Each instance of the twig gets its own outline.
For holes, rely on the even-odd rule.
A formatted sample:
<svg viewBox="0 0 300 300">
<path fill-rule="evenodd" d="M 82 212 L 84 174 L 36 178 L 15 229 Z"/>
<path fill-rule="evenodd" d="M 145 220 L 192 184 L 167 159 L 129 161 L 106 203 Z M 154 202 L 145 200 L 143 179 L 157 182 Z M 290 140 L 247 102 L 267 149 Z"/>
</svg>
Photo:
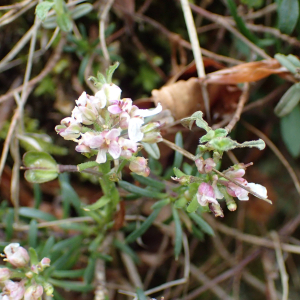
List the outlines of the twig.
<svg viewBox="0 0 300 300">
<path fill-rule="evenodd" d="M 195 25 L 191 11 L 191 9 L 187 0 L 181 0 L 181 6 L 183 11 L 188 32 L 191 43 L 193 54 L 195 61 L 196 66 L 198 75 L 198 77 L 204 79 L 206 75 L 204 66 L 203 61 L 202 54 L 196 29 Z M 210 109 L 210 104 L 209 95 L 207 89 L 207 85 L 200 81 L 200 82 L 205 109 L 207 119 L 209 123 L 211 122 Z"/>
<path fill-rule="evenodd" d="M 105 61 L 105 62 L 108 66 L 110 63 L 110 59 L 106 44 L 105 37 L 105 21 L 108 13 L 112 5 L 114 0 L 107 0 L 107 1 L 100 16 L 99 27 L 99 36 L 101 47 Z"/>
<path fill-rule="evenodd" d="M 284 261 L 282 253 L 281 248 L 280 242 L 278 234 L 274 231 L 272 233 L 271 231 L 271 236 L 274 242 L 275 246 L 275 251 L 278 264 L 281 276 L 281 280 L 282 284 L 283 292 L 282 300 L 288 300 L 289 289 L 288 280 L 289 282 L 289 277 L 286 270 Z"/>
<path fill-rule="evenodd" d="M 212 21 L 221 25 L 231 32 L 242 41 L 251 48 L 251 49 L 262 57 L 266 59 L 271 59 L 271 57 L 265 53 L 265 51 L 260 48 L 254 44 L 254 43 L 249 40 L 230 24 L 226 18 L 220 15 L 215 14 L 203 9 L 200 7 L 193 4 L 190 4 L 191 7 L 193 11 L 200 14 L 206 18 L 211 20 Z"/>
<path fill-rule="evenodd" d="M 63 47 L 65 43 L 65 38 L 61 38 L 61 39 L 55 50 L 54 54 L 51 56 L 47 63 L 45 67 L 40 73 L 40 74 L 35 77 L 28 82 L 28 87 L 32 87 L 39 82 L 52 71 L 53 68 L 59 59 L 63 49 Z M 18 93 L 22 91 L 23 87 L 23 85 L 22 85 L 17 88 L 13 90 L 8 92 L 4 95 L 0 97 L 0 103 L 1 103 L 13 97 L 14 93 Z"/>
<path fill-rule="evenodd" d="M 211 226 L 219 231 L 231 236 L 233 236 L 238 239 L 245 242 L 259 246 L 275 249 L 275 247 L 274 242 L 266 238 L 258 237 L 253 235 L 242 233 L 239 231 L 235 229 L 231 228 L 216 221 L 211 217 L 207 215 L 204 216 L 206 220 Z M 300 254 L 300 246 L 293 245 L 284 243 L 281 243 L 281 247 L 284 251 L 297 254 Z"/>
<path fill-rule="evenodd" d="M 249 83 L 245 83 L 243 89 L 243 91 L 239 99 L 239 101 L 235 113 L 230 122 L 225 128 L 228 132 L 232 132 L 231 131 L 235 125 L 240 119 L 241 114 L 245 104 L 249 98 L 249 93 L 250 85 Z"/>
<path fill-rule="evenodd" d="M 286 158 L 283 156 L 279 150 L 271 140 L 262 132 L 250 124 L 245 121 L 241 121 L 242 125 L 243 125 L 249 130 L 265 141 L 266 145 L 267 144 L 282 163 L 284 165 L 293 181 L 297 191 L 300 196 L 300 184 L 296 174 L 292 167 L 290 165 Z"/>
</svg>

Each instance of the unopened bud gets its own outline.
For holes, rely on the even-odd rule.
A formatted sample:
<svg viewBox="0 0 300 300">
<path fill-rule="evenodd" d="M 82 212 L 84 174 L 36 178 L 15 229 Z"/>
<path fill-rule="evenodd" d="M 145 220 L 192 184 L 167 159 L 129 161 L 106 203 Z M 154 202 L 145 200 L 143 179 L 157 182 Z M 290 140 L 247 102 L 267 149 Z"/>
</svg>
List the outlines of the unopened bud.
<svg viewBox="0 0 300 300">
<path fill-rule="evenodd" d="M 144 136 L 142 140 L 142 142 L 153 144 L 153 143 L 157 143 L 162 141 L 163 139 L 160 133 L 161 132 L 151 132 L 144 134 Z"/>
<path fill-rule="evenodd" d="M 49 283 L 44 283 L 43 286 L 44 286 L 44 290 L 47 296 L 52 296 L 54 290 L 53 286 Z"/>
<path fill-rule="evenodd" d="M 219 204 L 213 203 L 209 203 L 209 208 L 216 218 L 217 217 L 221 217 L 223 218 L 224 216 L 223 211 Z"/>
<path fill-rule="evenodd" d="M 30 259 L 28 253 L 26 249 L 22 247 L 17 243 L 12 243 L 10 244 L 4 248 L 4 252 L 6 255 L 6 260 L 10 263 L 16 267 L 25 267 L 28 263 Z"/>
<path fill-rule="evenodd" d="M 28 287 L 25 292 L 24 296 L 24 300 L 39 300 L 43 293 L 43 287 L 40 285 L 35 284 L 33 285 Z"/>
<path fill-rule="evenodd" d="M 182 185 L 188 185 L 192 182 L 191 181 L 192 176 L 188 175 L 184 175 L 184 176 L 179 177 L 181 178 L 175 177 L 171 177 L 173 180 L 178 182 Z"/>
<path fill-rule="evenodd" d="M 145 177 L 149 176 L 150 172 L 150 170 L 147 166 L 147 159 L 146 159 L 143 157 L 136 157 L 130 162 L 129 167 L 129 169 L 133 172 L 137 174 Z"/>
</svg>

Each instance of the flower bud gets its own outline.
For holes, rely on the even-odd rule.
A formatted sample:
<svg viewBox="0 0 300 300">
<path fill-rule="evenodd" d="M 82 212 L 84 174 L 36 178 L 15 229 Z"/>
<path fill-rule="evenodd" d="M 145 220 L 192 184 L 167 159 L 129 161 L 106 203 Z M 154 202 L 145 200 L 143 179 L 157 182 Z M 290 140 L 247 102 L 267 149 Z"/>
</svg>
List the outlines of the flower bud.
<svg viewBox="0 0 300 300">
<path fill-rule="evenodd" d="M 43 284 L 45 292 L 47 296 L 52 296 L 54 289 L 52 285 L 48 283 L 45 283 Z"/>
<path fill-rule="evenodd" d="M 218 204 L 214 203 L 209 203 L 209 208 L 216 218 L 217 217 L 221 217 L 223 218 L 224 216 L 223 211 L 219 204 L 218 202 Z"/>
<path fill-rule="evenodd" d="M 175 177 L 171 177 L 173 180 L 178 182 L 182 185 L 188 185 L 192 182 L 191 181 L 192 176 L 188 175 L 184 175 L 184 176 L 179 177 L 181 178 Z"/>
<path fill-rule="evenodd" d="M 28 287 L 25 292 L 24 296 L 24 300 L 39 300 L 43 293 L 43 287 L 41 285 L 37 285 L 35 284 L 33 285 Z"/>
<path fill-rule="evenodd" d="M 3 282 L 9 279 L 12 273 L 10 269 L 6 268 L 0 268 L 0 282 Z"/>
<path fill-rule="evenodd" d="M 145 177 L 149 176 L 150 172 L 150 170 L 147 166 L 147 159 L 146 159 L 143 157 L 136 157 L 131 161 L 129 165 L 129 169 L 133 172 L 137 174 Z"/>
<path fill-rule="evenodd" d="M 142 127 L 141 128 L 141 132 L 146 133 L 152 132 L 154 131 L 158 132 L 161 126 L 160 122 L 152 122 L 147 124 Z"/>
<path fill-rule="evenodd" d="M 157 143 L 162 141 L 163 139 L 160 133 L 161 132 L 149 132 L 145 134 L 144 135 L 144 136 L 142 140 L 142 142 L 148 143 L 152 144 L 150 143 Z"/>
<path fill-rule="evenodd" d="M 104 91 L 108 101 L 116 100 L 120 100 L 122 90 L 116 85 L 111 83 L 112 84 L 104 84 L 102 88 Z"/>
<path fill-rule="evenodd" d="M 51 260 L 49 258 L 45 257 L 41 260 L 40 264 L 42 268 L 43 271 L 45 268 L 50 266 L 50 264 Z"/>
<path fill-rule="evenodd" d="M 17 267 L 25 267 L 28 263 L 30 259 L 28 253 L 26 249 L 22 247 L 17 243 L 12 243 L 10 244 L 4 248 L 4 252 L 6 255 L 6 260 L 14 266 Z"/>
</svg>

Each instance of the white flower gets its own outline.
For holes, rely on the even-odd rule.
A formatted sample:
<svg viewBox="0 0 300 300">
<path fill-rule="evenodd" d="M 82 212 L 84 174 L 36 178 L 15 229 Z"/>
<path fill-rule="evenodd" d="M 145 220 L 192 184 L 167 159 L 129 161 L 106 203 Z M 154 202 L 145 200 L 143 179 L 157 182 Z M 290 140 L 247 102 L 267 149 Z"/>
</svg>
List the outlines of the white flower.
<svg viewBox="0 0 300 300">
<path fill-rule="evenodd" d="M 269 197 L 267 195 L 267 189 L 263 186 L 259 184 L 252 183 L 248 183 L 247 186 L 248 187 L 254 192 L 260 196 L 262 197 L 260 198 L 265 198 Z"/>
</svg>

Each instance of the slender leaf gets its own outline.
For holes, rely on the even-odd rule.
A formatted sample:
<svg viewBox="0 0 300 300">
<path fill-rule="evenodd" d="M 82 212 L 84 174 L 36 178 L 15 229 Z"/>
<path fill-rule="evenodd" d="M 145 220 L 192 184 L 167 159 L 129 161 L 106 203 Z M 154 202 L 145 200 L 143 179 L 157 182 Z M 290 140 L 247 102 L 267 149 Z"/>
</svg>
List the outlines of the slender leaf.
<svg viewBox="0 0 300 300">
<path fill-rule="evenodd" d="M 167 197 L 167 194 L 148 190 L 143 188 L 138 187 L 125 181 L 119 181 L 119 186 L 131 193 L 146 197 L 153 198 L 157 198 L 159 199 Z"/>
<path fill-rule="evenodd" d="M 8 209 L 5 218 L 5 229 L 6 241 L 10 241 L 13 235 L 13 231 L 14 217 L 14 209 Z"/>
<path fill-rule="evenodd" d="M 34 185 L 33 183 L 34 199 L 34 208 L 37 209 L 38 209 L 41 203 L 42 199 L 42 194 L 41 189 L 39 184 L 35 183 Z"/>
<path fill-rule="evenodd" d="M 37 233 L 38 235 L 37 221 L 33 219 L 32 219 L 29 226 L 28 239 L 28 243 L 30 247 L 35 248 L 36 248 L 37 244 Z"/>
<path fill-rule="evenodd" d="M 87 284 L 91 284 L 93 280 L 95 271 L 96 259 L 92 257 L 89 257 L 88 260 L 88 264 L 85 270 L 84 275 L 84 282 Z"/>
<path fill-rule="evenodd" d="M 21 207 L 19 210 L 19 215 L 23 217 L 33 218 L 37 219 L 41 219 L 47 221 L 52 221 L 57 220 L 54 216 L 50 214 L 37 209 L 26 207 Z"/>
<path fill-rule="evenodd" d="M 174 251 L 175 259 L 178 260 L 178 258 L 182 249 L 182 228 L 179 216 L 177 209 L 173 206 L 172 208 L 172 212 L 173 218 L 175 225 L 175 240 Z"/>
<path fill-rule="evenodd" d="M 196 211 L 200 205 L 198 202 L 196 195 L 195 195 L 192 200 L 187 207 L 186 210 L 188 213 L 192 213 Z"/>
<path fill-rule="evenodd" d="M 52 272 L 51 276 L 57 278 L 78 278 L 83 276 L 85 271 L 85 269 L 79 269 L 77 270 L 56 270 Z"/>
<path fill-rule="evenodd" d="M 159 191 L 164 190 L 165 188 L 165 184 L 162 182 L 151 178 L 138 175 L 134 173 L 131 173 L 132 177 L 139 182 L 147 186 L 149 186 L 153 187 Z"/>
<path fill-rule="evenodd" d="M 155 209 L 141 225 L 141 226 L 134 231 L 126 238 L 126 242 L 129 243 L 133 242 L 138 238 L 143 235 L 152 224 L 158 215 L 161 209 L 160 208 L 156 208 L 158 209 Z"/>
<path fill-rule="evenodd" d="M 181 165 L 183 160 L 183 156 L 180 152 L 176 151 L 175 154 L 174 158 L 173 167 L 180 168 Z M 175 136 L 175 144 L 180 147 L 183 148 L 183 139 L 182 134 L 181 132 L 177 132 Z"/>
<path fill-rule="evenodd" d="M 39 261 L 37 253 L 35 249 L 33 248 L 29 248 L 28 252 L 30 257 L 30 260 L 31 264 L 37 265 Z"/>
<path fill-rule="evenodd" d="M 71 13 L 72 19 L 75 20 L 83 16 L 84 16 L 93 10 L 93 6 L 92 5 L 88 3 L 84 3 L 84 4 L 77 5 Z"/>
<path fill-rule="evenodd" d="M 36 8 L 35 12 L 38 17 L 41 21 L 43 21 L 45 20 L 50 9 L 53 7 L 54 3 L 52 2 L 46 1 L 44 1 L 40 3 L 36 6 Z"/>
<path fill-rule="evenodd" d="M 140 263 L 140 260 L 136 253 L 125 243 L 117 239 L 116 238 L 113 242 L 113 245 L 120 250 L 130 256 L 135 263 L 138 264 Z"/>
<path fill-rule="evenodd" d="M 300 129 L 299 131 L 300 125 L 300 107 L 298 104 L 293 110 L 291 113 L 284 117 L 280 120 L 281 135 L 284 142 L 288 150 L 293 157 L 296 158 L 300 156 Z"/>
<path fill-rule="evenodd" d="M 214 236 L 214 232 L 210 225 L 205 221 L 204 221 L 202 217 L 195 213 L 190 213 L 189 215 L 192 220 L 198 225 L 201 230 L 209 235 Z"/>
<path fill-rule="evenodd" d="M 49 257 L 50 252 L 55 243 L 55 238 L 52 236 L 50 236 L 47 240 L 44 246 L 42 251 L 41 252 L 41 258 L 48 257 Z"/>
<path fill-rule="evenodd" d="M 99 164 L 95 161 L 87 161 L 89 162 L 82 163 L 78 165 L 77 166 L 79 172 L 81 172 L 86 169 L 89 168 L 96 167 L 94 166 L 99 166 Z"/>
<path fill-rule="evenodd" d="M 297 0 L 280 0 L 277 6 L 278 18 L 278 27 L 280 31 L 287 34 L 291 34 L 293 31 L 298 21 L 299 17 L 299 1 Z"/>
<path fill-rule="evenodd" d="M 92 204 L 87 206 L 82 206 L 83 210 L 88 211 L 92 211 L 97 210 L 103 207 L 110 202 L 111 202 L 112 199 L 107 195 L 102 196 L 97 202 L 96 202 Z"/>
<path fill-rule="evenodd" d="M 167 198 L 167 199 L 160 200 L 153 204 L 151 207 L 152 210 L 160 208 L 158 209 L 160 209 L 165 206 L 169 204 L 171 200 L 169 199 L 171 198 Z"/>
<path fill-rule="evenodd" d="M 88 292 L 93 290 L 95 288 L 91 285 L 85 284 L 81 282 L 75 281 L 71 281 L 59 280 L 51 278 L 49 278 L 48 281 L 50 283 L 54 286 L 63 288 L 68 291 L 71 290 L 71 291 L 84 292 Z"/>
<path fill-rule="evenodd" d="M 80 246 L 82 243 L 82 239 L 83 239 L 82 235 L 78 235 L 61 241 L 56 243 L 53 247 L 52 250 L 53 252 L 58 251 L 62 251 L 66 249 L 67 248 Z"/>
<path fill-rule="evenodd" d="M 160 158 L 160 151 L 158 145 L 155 143 L 152 144 L 146 143 L 141 142 L 141 143 L 143 146 L 145 151 L 153 158 L 157 160 Z"/>
</svg>

